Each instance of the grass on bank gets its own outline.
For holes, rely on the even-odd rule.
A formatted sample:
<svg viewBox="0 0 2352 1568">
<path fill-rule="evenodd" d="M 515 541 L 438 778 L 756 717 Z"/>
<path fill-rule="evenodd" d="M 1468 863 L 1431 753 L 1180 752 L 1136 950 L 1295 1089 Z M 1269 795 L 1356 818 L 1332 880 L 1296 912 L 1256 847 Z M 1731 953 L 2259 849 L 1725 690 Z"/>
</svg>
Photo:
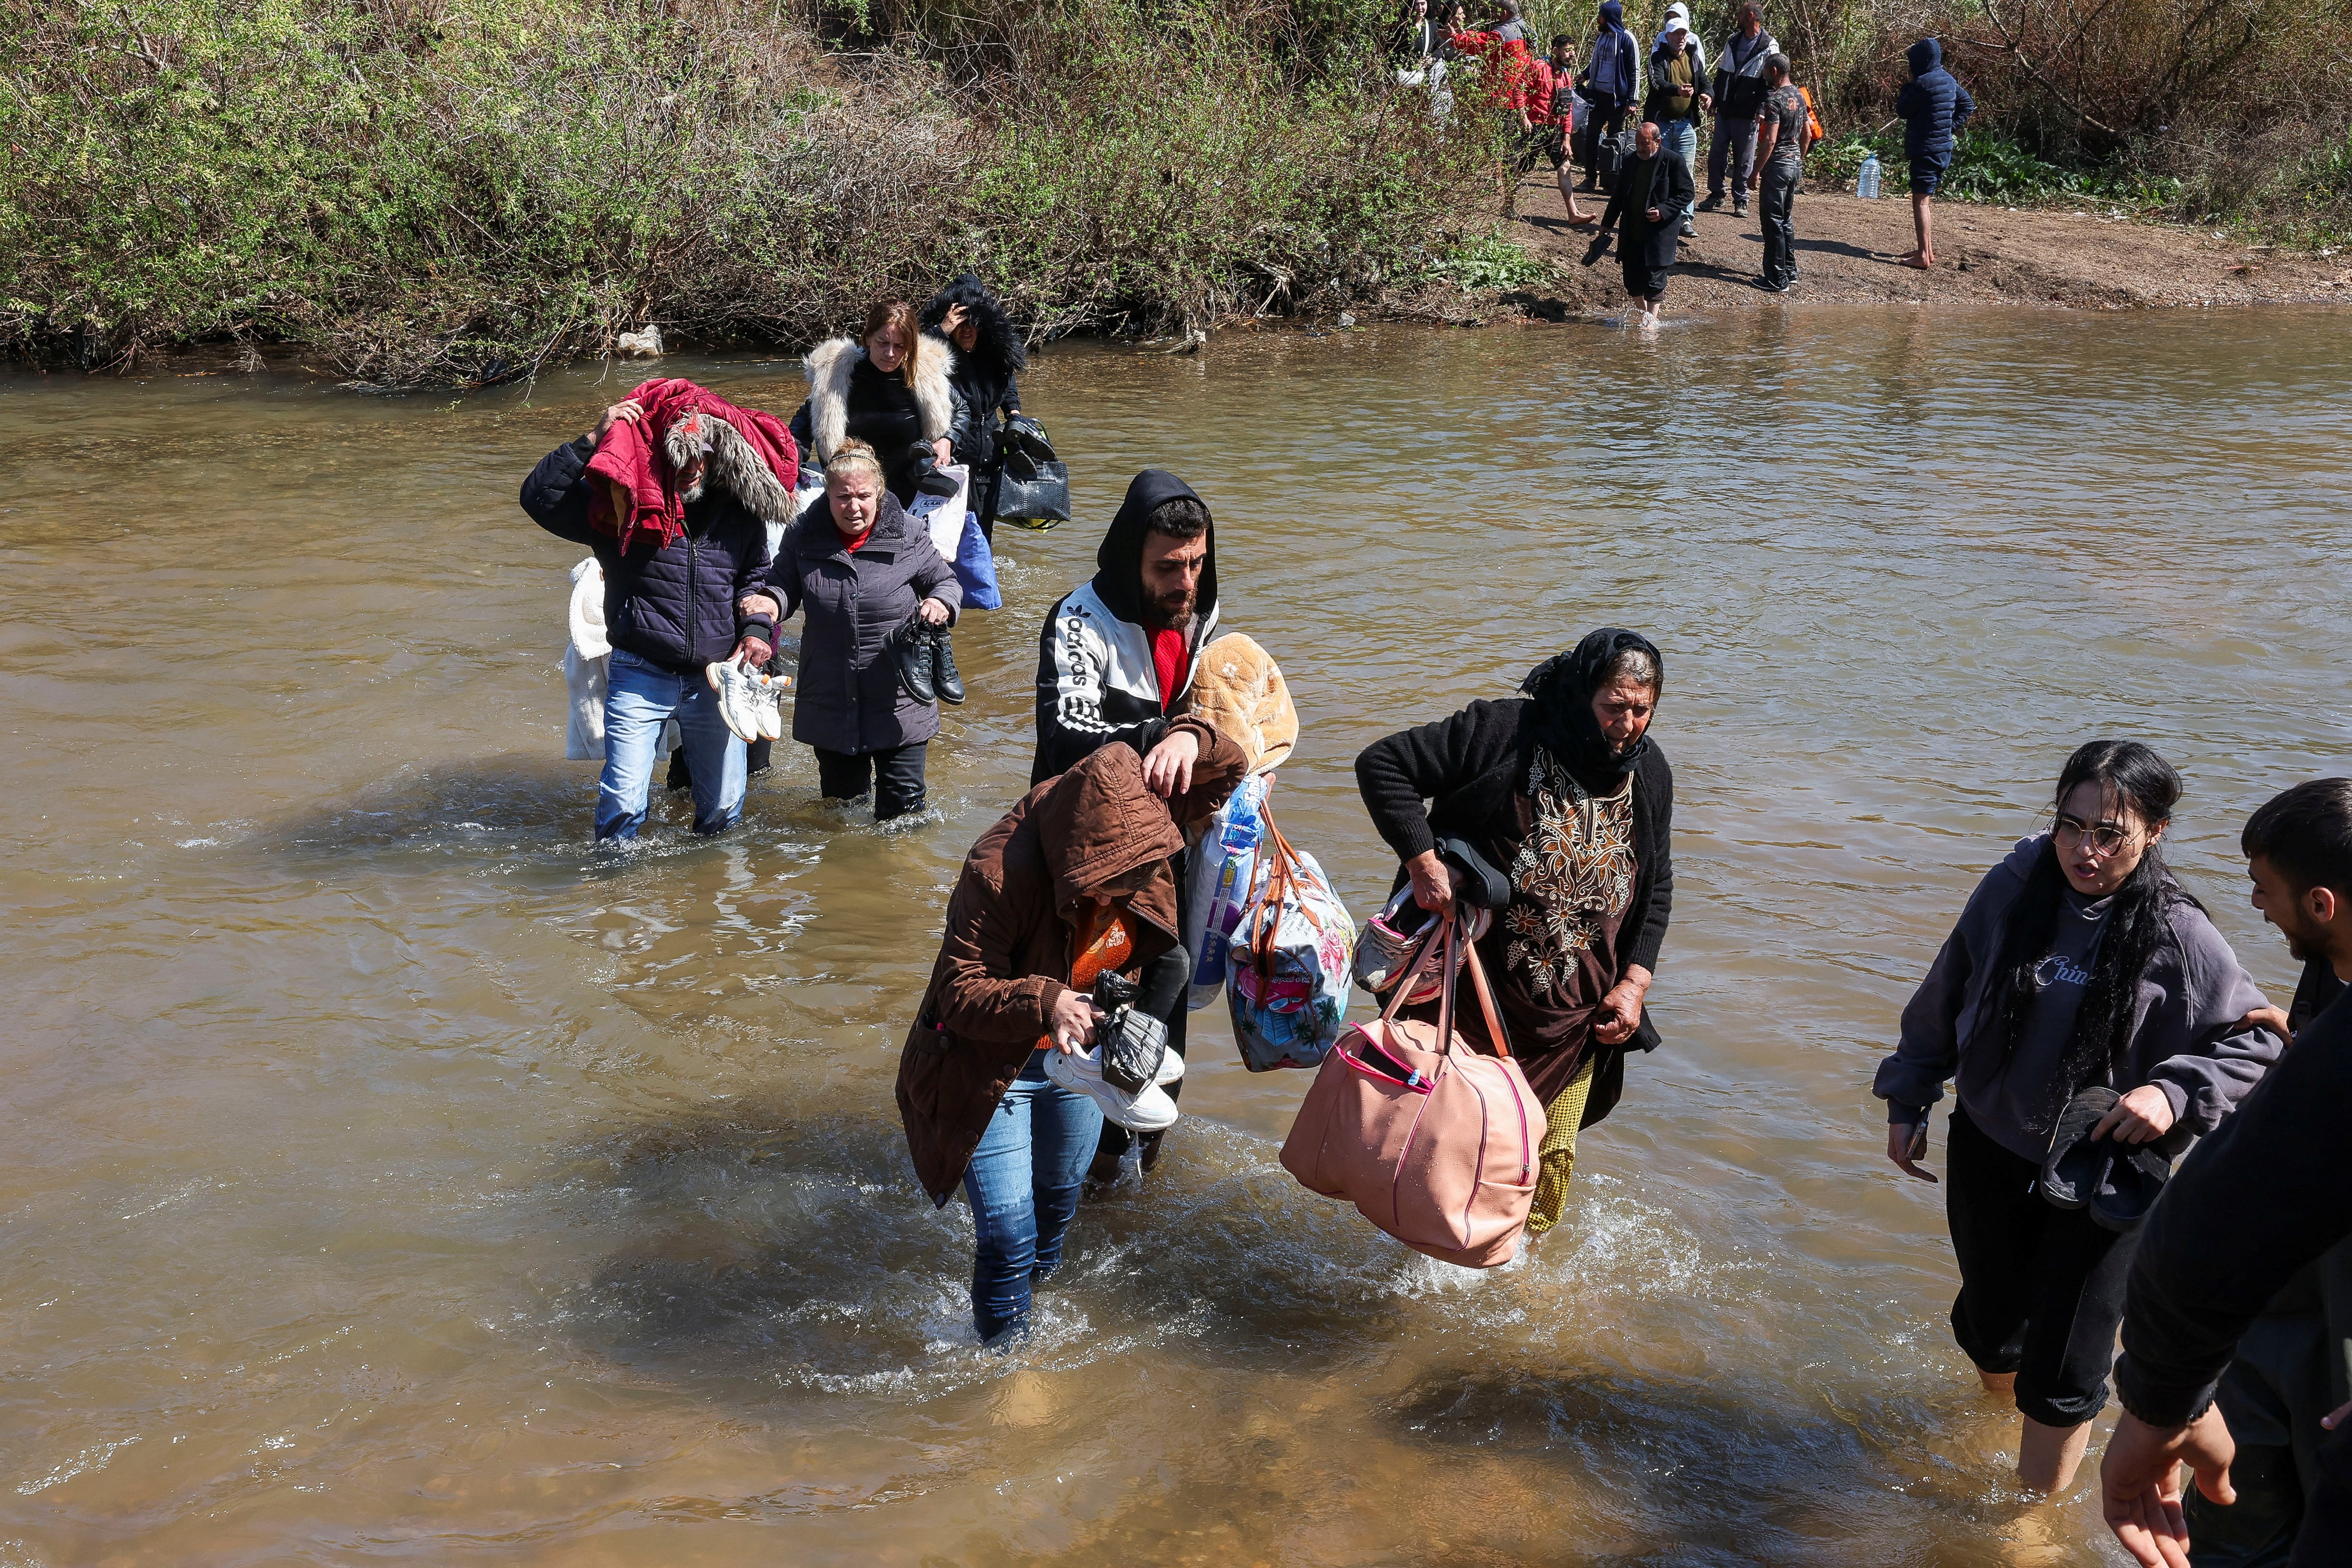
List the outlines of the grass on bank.
<svg viewBox="0 0 2352 1568">
<path fill-rule="evenodd" d="M 1153 329 L 1246 312 L 1336 308 L 1420 270 L 1465 161 L 1414 104 L 1360 81 L 1304 74 L 1244 36 L 1212 5 L 1147 20 L 1103 3 L 1036 20 L 1024 55 L 985 79 L 958 81 L 919 48 L 832 49 L 784 6 L 748 0 L 473 0 L 464 8 L 331 0 L 72 0 L 54 11 L 13 7 L 1 24 L 0 351 L 89 366 L 127 365 L 150 348 L 198 341 L 306 344 L 366 385 L 477 384 L 526 374 L 551 356 L 604 348 L 615 332 L 651 319 L 685 342 L 797 345 L 844 327 L 877 294 L 923 296 L 957 270 L 979 269 L 1042 331 Z"/>
</svg>

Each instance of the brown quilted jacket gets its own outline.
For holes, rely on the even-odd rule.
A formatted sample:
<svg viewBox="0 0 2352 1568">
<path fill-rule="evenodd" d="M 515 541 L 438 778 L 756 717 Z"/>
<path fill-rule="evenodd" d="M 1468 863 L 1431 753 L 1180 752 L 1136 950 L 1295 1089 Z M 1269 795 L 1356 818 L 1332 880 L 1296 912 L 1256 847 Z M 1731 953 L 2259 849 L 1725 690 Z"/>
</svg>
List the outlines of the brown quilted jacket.
<svg viewBox="0 0 2352 1568">
<path fill-rule="evenodd" d="M 1202 743 L 1189 790 L 1165 802 L 1144 786 L 1140 756 L 1122 742 L 1101 747 L 1065 773 L 1038 785 L 973 844 L 950 901 L 940 954 L 901 1059 L 896 1093 L 919 1177 L 935 1202 L 944 1205 L 961 1181 L 987 1122 L 1047 1030 L 1072 965 L 1073 915 L 1086 894 L 1149 862 L 1158 862 L 1154 876 L 1126 901 L 1137 936 L 1129 976 L 1179 941 L 1177 887 L 1168 860 L 1183 846 L 1183 830 L 1212 816 L 1245 773 L 1244 755 L 1235 743 L 1198 720 L 1181 719 L 1170 727 L 1192 730 Z"/>
</svg>

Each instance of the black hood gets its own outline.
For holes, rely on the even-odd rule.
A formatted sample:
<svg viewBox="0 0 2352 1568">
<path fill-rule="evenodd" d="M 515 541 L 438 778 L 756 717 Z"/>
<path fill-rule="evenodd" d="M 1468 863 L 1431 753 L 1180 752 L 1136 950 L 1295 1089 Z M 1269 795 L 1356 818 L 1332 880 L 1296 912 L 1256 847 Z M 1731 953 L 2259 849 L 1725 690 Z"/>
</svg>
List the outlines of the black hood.
<svg viewBox="0 0 2352 1568">
<path fill-rule="evenodd" d="M 940 329 L 950 308 L 962 305 L 979 330 L 971 357 L 992 362 L 999 375 L 1026 368 L 1027 360 L 1021 336 L 1005 311 L 975 274 L 965 273 L 946 286 L 925 306 L 919 321 L 923 330 L 945 336 Z"/>
<path fill-rule="evenodd" d="M 1177 497 L 1201 498 L 1187 484 L 1166 471 L 1148 468 L 1136 476 L 1097 551 L 1098 570 L 1092 582 L 1097 597 L 1120 621 L 1143 623 L 1140 565 L 1148 517 L 1160 504 Z M 1205 622 L 1217 602 L 1213 515 L 1204 536 L 1206 549 L 1197 591 L 1195 617 Z"/>
<path fill-rule="evenodd" d="M 1915 43 L 1906 50 L 1906 59 L 1915 78 L 1925 76 L 1940 66 L 1940 45 L 1936 39 L 1927 38 Z"/>
</svg>

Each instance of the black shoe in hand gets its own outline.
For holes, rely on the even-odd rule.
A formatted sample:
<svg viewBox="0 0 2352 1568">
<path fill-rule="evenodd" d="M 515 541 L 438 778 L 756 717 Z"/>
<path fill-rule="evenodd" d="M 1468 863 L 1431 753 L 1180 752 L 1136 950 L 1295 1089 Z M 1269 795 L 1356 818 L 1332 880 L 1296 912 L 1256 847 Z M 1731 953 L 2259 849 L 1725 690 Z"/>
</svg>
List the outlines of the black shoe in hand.
<svg viewBox="0 0 2352 1568">
<path fill-rule="evenodd" d="M 1604 230 L 1594 237 L 1581 259 L 1581 265 L 1589 267 L 1597 264 L 1607 253 L 1612 237 L 1610 232 Z"/>
<path fill-rule="evenodd" d="M 1034 462 L 1041 463 L 1056 461 L 1056 456 L 1043 428 L 1036 421 L 1024 415 L 1015 415 L 1007 421 L 1004 429 L 1005 444 L 1018 449 Z"/>
<path fill-rule="evenodd" d="M 952 497 L 959 487 L 955 480 L 941 471 L 931 448 L 926 444 L 919 444 L 916 448 L 915 470 L 917 476 L 916 488 L 919 493 L 943 497 Z"/>
<path fill-rule="evenodd" d="M 916 703 L 929 706 L 938 699 L 932 681 L 932 646 L 928 626 L 918 617 L 911 617 L 889 634 L 887 651 L 894 663 L 902 690 Z"/>
<path fill-rule="evenodd" d="M 931 683 L 939 700 L 951 706 L 963 704 L 967 695 L 953 656 L 949 627 L 942 625 L 927 628 L 931 656 L 930 666 Z"/>
</svg>

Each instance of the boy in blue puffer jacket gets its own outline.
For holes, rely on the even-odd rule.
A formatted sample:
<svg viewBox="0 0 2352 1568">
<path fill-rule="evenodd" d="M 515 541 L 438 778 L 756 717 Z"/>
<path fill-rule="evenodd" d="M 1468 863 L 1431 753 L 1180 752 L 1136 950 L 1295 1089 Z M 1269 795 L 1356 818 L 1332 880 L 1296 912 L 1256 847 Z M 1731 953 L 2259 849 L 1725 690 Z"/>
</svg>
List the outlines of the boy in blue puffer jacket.
<svg viewBox="0 0 2352 1568">
<path fill-rule="evenodd" d="M 1906 55 L 1914 78 L 1900 89 L 1895 108 L 1906 122 L 1906 153 L 1909 167 L 1917 247 L 1901 258 L 1904 265 L 1924 269 L 1933 267 L 1931 202 L 1950 162 L 1955 135 L 1975 110 L 1974 100 L 1949 72 L 1942 68 L 1940 45 L 1931 37 L 1914 44 Z"/>
</svg>

